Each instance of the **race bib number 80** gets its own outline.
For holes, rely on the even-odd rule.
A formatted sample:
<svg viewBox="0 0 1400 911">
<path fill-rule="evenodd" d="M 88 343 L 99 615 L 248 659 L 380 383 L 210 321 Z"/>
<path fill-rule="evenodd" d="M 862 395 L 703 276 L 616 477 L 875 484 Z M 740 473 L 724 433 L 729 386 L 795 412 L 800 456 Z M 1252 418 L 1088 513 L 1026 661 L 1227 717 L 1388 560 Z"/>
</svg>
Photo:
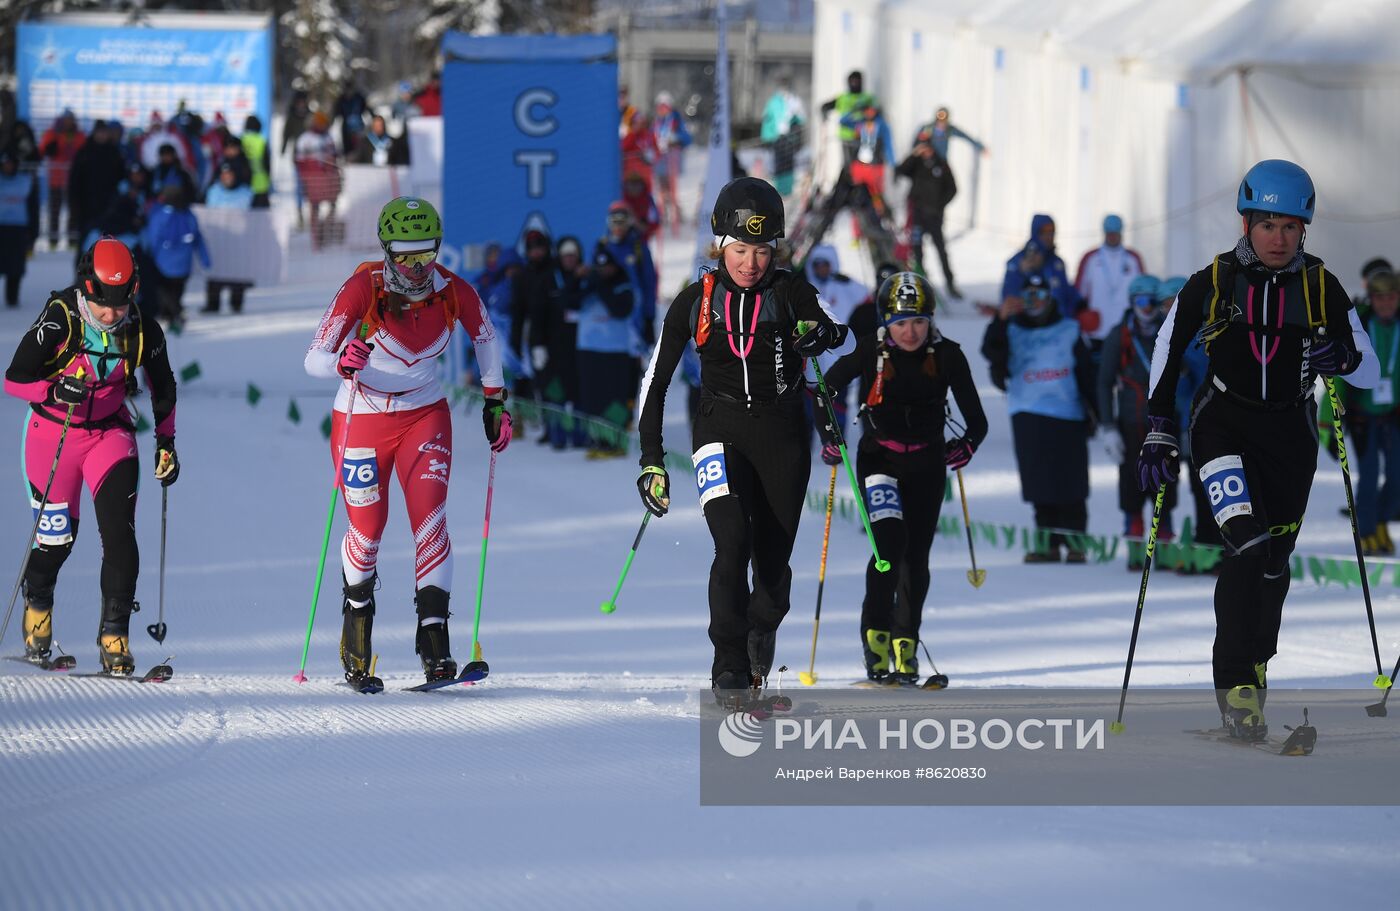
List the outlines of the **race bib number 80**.
<svg viewBox="0 0 1400 911">
<path fill-rule="evenodd" d="M 344 453 L 341 476 L 343 483 L 345 499 L 348 506 L 357 507 L 372 505 L 380 500 L 379 477 L 376 453 L 373 448 L 347 448 Z"/>
<path fill-rule="evenodd" d="M 1217 524 L 1223 526 L 1227 520 L 1235 516 L 1252 514 L 1252 508 L 1241 458 L 1235 454 L 1214 459 L 1200 468 L 1199 475 L 1207 495 Z"/>
<path fill-rule="evenodd" d="M 702 509 L 710 499 L 730 494 L 723 444 L 717 442 L 704 445 L 693 454 L 692 461 L 696 471 L 696 479 Z"/>
<path fill-rule="evenodd" d="M 876 474 L 865 477 L 866 495 L 866 502 L 869 518 L 872 523 L 887 518 L 902 519 L 902 504 L 900 498 L 897 479 L 883 474 Z"/>
<path fill-rule="evenodd" d="M 45 503 L 42 518 L 39 513 L 39 501 L 31 499 L 31 507 L 34 517 L 38 519 L 36 539 L 40 545 L 52 546 L 68 544 L 73 540 L 73 531 L 71 517 L 68 503 Z"/>
</svg>

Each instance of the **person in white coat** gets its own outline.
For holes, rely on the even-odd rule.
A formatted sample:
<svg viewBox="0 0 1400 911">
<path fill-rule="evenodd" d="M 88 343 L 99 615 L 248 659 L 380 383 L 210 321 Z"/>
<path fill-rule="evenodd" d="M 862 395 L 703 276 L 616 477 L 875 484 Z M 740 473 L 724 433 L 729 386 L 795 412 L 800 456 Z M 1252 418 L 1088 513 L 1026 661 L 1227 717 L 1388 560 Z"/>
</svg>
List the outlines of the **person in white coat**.
<svg viewBox="0 0 1400 911">
<path fill-rule="evenodd" d="M 1134 278 L 1146 273 L 1140 255 L 1122 243 L 1123 222 L 1120 216 L 1110 213 L 1103 221 L 1104 240 L 1102 245 L 1088 251 L 1080 261 L 1075 280 L 1076 288 L 1088 306 L 1079 316 L 1082 327 L 1091 340 L 1091 349 L 1095 355 L 1101 350 L 1105 336 L 1119 324 L 1129 309 L 1129 287 Z"/>
</svg>

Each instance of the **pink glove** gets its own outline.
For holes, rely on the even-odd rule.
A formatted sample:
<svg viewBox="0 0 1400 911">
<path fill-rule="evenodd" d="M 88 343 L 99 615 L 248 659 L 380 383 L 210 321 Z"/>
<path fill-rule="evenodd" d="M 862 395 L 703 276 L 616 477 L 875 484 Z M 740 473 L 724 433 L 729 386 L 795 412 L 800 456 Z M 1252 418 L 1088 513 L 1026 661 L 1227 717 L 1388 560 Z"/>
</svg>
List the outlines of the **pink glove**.
<svg viewBox="0 0 1400 911">
<path fill-rule="evenodd" d="M 346 379 L 353 379 L 356 372 L 364 368 L 374 347 L 372 343 L 367 343 L 358 338 L 354 338 L 346 346 L 341 353 L 336 367 L 340 375 Z"/>
<path fill-rule="evenodd" d="M 948 468 L 959 471 L 969 463 L 973 455 L 973 450 L 971 446 L 965 439 L 960 438 L 947 442 L 945 452 L 945 463 Z"/>
<path fill-rule="evenodd" d="M 510 413 L 505 410 L 504 402 L 498 399 L 487 399 L 483 409 L 483 417 L 485 433 L 491 450 L 495 453 L 502 453 L 511 441 L 513 434 L 513 423 Z"/>
<path fill-rule="evenodd" d="M 840 450 L 837 444 L 833 442 L 824 443 L 821 449 L 821 458 L 823 463 L 829 466 L 836 466 L 841 464 L 842 460 Z"/>
</svg>

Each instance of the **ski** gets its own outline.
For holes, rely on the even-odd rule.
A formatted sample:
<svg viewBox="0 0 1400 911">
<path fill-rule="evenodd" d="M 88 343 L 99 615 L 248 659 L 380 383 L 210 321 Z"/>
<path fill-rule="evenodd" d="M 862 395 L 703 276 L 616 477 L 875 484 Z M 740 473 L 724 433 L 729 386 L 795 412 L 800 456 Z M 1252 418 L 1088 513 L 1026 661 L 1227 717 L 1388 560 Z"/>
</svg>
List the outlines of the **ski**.
<svg viewBox="0 0 1400 911">
<path fill-rule="evenodd" d="M 942 674 L 934 674 L 921 683 L 916 681 L 907 683 L 890 680 L 873 681 L 868 679 L 854 681 L 850 685 L 857 688 L 874 689 L 922 690 L 931 691 L 946 689 L 949 685 L 949 678 Z"/>
<path fill-rule="evenodd" d="M 1309 725 L 1301 725 L 1296 728 L 1285 727 L 1291 732 L 1287 738 L 1272 735 L 1263 741 L 1250 741 L 1230 736 L 1223 727 L 1210 729 L 1193 729 L 1186 732 L 1195 735 L 1199 739 L 1227 743 L 1240 747 L 1247 747 L 1275 755 L 1288 756 L 1306 756 L 1312 754 L 1316 741 L 1316 730 Z"/>
<path fill-rule="evenodd" d="M 364 676 L 357 684 L 346 680 L 339 681 L 336 685 L 352 689 L 361 694 L 371 695 L 383 692 L 385 688 L 383 681 L 376 676 Z"/>
<path fill-rule="evenodd" d="M 35 661 L 23 656 L 5 656 L 6 660 L 22 663 L 40 670 L 52 672 L 64 672 L 69 671 L 76 666 L 76 660 L 73 656 L 64 654 L 50 660 Z"/>
<path fill-rule="evenodd" d="M 134 674 L 128 675 L 113 674 L 106 671 L 74 673 L 67 674 L 72 678 L 90 678 L 105 679 L 138 683 L 162 683 L 171 679 L 173 675 L 173 669 L 169 664 L 162 663 L 152 666 L 145 674 L 138 676 Z"/>
<path fill-rule="evenodd" d="M 456 677 L 433 681 L 429 681 L 419 685 L 405 688 L 406 692 L 426 692 L 450 686 L 475 683 L 486 678 L 489 674 L 489 667 L 485 661 L 471 661 L 466 664 Z"/>
</svg>

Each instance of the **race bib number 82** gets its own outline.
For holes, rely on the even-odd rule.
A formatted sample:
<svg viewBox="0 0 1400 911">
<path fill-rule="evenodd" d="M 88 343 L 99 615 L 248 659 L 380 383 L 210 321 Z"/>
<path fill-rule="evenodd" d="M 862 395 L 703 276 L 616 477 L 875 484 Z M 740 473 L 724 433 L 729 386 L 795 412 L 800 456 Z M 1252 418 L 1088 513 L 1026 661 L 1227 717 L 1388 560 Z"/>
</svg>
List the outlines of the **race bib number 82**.
<svg viewBox="0 0 1400 911">
<path fill-rule="evenodd" d="M 897 479 L 883 474 L 876 474 L 865 477 L 866 495 L 866 502 L 869 518 L 872 523 L 887 518 L 902 519 L 902 504 L 900 498 Z"/>
</svg>

